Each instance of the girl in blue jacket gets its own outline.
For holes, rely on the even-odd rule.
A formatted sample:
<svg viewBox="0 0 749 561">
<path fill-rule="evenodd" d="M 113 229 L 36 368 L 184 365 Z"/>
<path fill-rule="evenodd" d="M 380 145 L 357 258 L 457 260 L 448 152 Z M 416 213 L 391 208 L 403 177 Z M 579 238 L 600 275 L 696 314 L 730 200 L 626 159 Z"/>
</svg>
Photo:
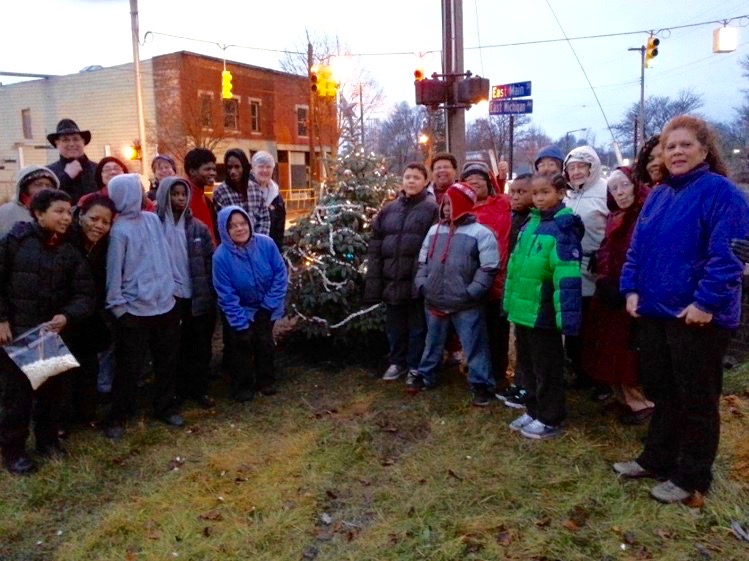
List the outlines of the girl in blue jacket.
<svg viewBox="0 0 749 561">
<path fill-rule="evenodd" d="M 227 206 L 218 213 L 217 223 L 221 244 L 213 255 L 213 280 L 219 305 L 225 316 L 224 329 L 228 330 L 233 350 L 230 367 L 232 396 L 236 401 L 245 402 L 252 400 L 256 391 L 269 395 L 275 394 L 273 323 L 283 315 L 288 282 L 286 267 L 274 241 L 268 236 L 254 233 L 249 216 L 240 206 Z"/>
</svg>

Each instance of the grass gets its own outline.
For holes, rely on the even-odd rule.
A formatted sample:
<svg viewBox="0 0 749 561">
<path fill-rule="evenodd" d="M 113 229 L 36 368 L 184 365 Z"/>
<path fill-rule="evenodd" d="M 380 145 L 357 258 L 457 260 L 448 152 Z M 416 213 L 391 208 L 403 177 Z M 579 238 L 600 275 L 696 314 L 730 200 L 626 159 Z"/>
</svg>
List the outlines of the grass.
<svg viewBox="0 0 749 561">
<path fill-rule="evenodd" d="M 485 410 L 471 408 L 459 373 L 448 372 L 440 389 L 414 397 L 405 394 L 401 383 L 385 384 L 372 378 L 369 370 L 351 366 L 341 369 L 288 366 L 280 395 L 240 406 L 221 399 L 216 412 L 187 409 L 188 429 L 175 431 L 146 420 L 131 426 L 123 443 L 113 444 L 94 432 L 75 433 L 68 441 L 70 459 L 43 464 L 37 475 L 22 479 L 0 474 L 0 561 L 158 560 L 175 559 L 204 560 L 478 560 L 736 560 L 749 558 L 749 543 L 741 543 L 729 532 L 732 519 L 749 524 L 749 449 L 747 445 L 749 366 L 732 370 L 725 379 L 728 396 L 723 399 L 723 434 L 714 487 L 702 510 L 658 504 L 647 497 L 649 482 L 617 482 L 609 463 L 636 455 L 645 429 L 620 427 L 580 394 L 571 395 L 569 429 L 563 439 L 547 442 L 526 441 L 505 428 L 516 414 L 497 403 Z"/>
</svg>

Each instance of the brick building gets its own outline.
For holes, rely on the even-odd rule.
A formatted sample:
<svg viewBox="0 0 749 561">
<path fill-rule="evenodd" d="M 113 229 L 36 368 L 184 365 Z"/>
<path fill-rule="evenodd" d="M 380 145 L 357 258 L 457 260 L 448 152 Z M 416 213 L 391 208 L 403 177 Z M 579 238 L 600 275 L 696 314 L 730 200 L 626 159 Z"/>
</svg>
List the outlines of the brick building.
<svg viewBox="0 0 749 561">
<path fill-rule="evenodd" d="M 221 72 L 225 66 L 223 60 L 183 51 L 146 59 L 141 63 L 145 119 L 150 152 L 168 153 L 180 162 L 186 151 L 195 144 L 208 146 L 215 152 L 220 165 L 224 151 L 231 147 L 240 147 L 250 154 L 262 149 L 271 152 L 277 159 L 276 179 L 291 209 L 311 205 L 314 194 L 308 187 L 309 159 L 309 128 L 308 123 L 309 83 L 306 77 L 245 64 L 226 61 L 226 67 L 233 75 L 232 99 L 226 100 L 221 97 Z M 57 159 L 57 151 L 46 142 L 46 135 L 54 131 L 59 118 L 70 117 L 82 128 L 92 130 L 92 139 L 86 153 L 93 161 L 109 155 L 123 159 L 127 158 L 134 139 L 138 138 L 134 78 L 131 64 L 104 68 L 96 67 L 73 75 L 49 77 L 0 87 L 0 198 L 12 188 L 15 172 L 22 166 L 32 164 L 44 165 Z M 323 130 L 319 140 L 325 152 L 329 152 L 332 135 Z M 132 171 L 141 171 L 139 162 L 128 162 Z"/>
</svg>

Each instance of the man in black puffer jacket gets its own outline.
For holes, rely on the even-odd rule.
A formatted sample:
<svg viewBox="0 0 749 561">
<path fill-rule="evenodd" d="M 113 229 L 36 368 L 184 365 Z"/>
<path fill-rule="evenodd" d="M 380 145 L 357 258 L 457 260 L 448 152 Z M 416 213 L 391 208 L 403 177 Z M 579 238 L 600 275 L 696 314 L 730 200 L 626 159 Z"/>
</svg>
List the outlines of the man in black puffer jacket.
<svg viewBox="0 0 749 561">
<path fill-rule="evenodd" d="M 418 367 L 424 347 L 426 327 L 422 298 L 414 298 L 413 283 L 418 263 L 417 258 L 424 238 L 438 216 L 438 205 L 426 190 L 427 170 L 421 163 L 408 163 L 403 176 L 403 188 L 398 198 L 385 206 L 373 221 L 372 236 L 369 243 L 365 293 L 365 301 L 372 302 L 384 301 L 386 305 L 386 329 L 390 348 L 389 357 L 390 365 L 382 379 L 390 381 L 395 380 L 408 371 Z"/>
</svg>

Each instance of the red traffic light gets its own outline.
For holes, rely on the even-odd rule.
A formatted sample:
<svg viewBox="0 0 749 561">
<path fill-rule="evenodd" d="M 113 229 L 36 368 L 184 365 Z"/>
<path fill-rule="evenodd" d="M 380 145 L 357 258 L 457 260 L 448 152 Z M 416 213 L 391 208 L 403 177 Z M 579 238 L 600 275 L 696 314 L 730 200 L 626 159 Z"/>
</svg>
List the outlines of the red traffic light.
<svg viewBox="0 0 749 561">
<path fill-rule="evenodd" d="M 417 68 L 414 72 L 414 77 L 416 81 L 420 81 L 424 79 L 424 73 L 423 69 Z"/>
<path fill-rule="evenodd" d="M 318 88 L 318 76 L 316 72 L 311 72 L 310 75 L 310 81 L 311 85 L 310 88 L 312 92 L 317 92 Z"/>
</svg>

